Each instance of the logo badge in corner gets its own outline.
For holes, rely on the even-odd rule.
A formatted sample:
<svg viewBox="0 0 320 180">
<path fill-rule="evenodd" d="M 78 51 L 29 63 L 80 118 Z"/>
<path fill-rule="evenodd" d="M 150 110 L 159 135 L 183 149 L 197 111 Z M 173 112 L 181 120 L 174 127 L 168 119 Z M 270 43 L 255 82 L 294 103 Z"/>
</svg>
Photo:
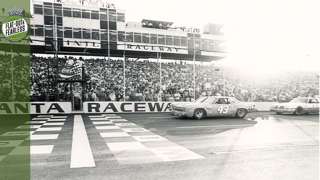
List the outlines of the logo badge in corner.
<svg viewBox="0 0 320 180">
<path fill-rule="evenodd" d="M 16 13 L 19 11 L 13 11 L 15 12 L 10 11 L 12 12 L 8 14 L 11 16 L 6 17 L 6 18 L 2 23 L 2 32 L 5 37 L 10 41 L 20 41 L 26 38 L 28 34 L 28 25 L 26 20 L 22 17 L 22 13 Z"/>
</svg>

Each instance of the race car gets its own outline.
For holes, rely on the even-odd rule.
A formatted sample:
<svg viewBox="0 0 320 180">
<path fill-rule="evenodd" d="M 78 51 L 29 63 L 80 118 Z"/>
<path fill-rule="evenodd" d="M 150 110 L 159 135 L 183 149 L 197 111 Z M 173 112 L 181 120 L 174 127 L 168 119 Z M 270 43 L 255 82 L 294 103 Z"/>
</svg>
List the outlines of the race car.
<svg viewBox="0 0 320 180">
<path fill-rule="evenodd" d="M 207 117 L 235 117 L 244 118 L 247 114 L 253 110 L 254 106 L 253 104 L 249 103 L 240 102 L 240 101 L 233 97 L 219 96 L 207 96 L 205 97 L 199 97 L 196 101 L 192 102 L 188 102 L 172 103 L 172 115 L 179 117 L 191 117 L 197 119 L 201 119 Z"/>
<path fill-rule="evenodd" d="M 292 114 L 299 115 L 306 114 L 311 113 L 309 114 L 315 113 L 319 113 L 319 102 L 320 102 L 319 98 L 301 97 L 297 97 L 287 103 L 277 103 L 275 106 L 271 107 L 271 111 L 275 112 L 278 114 Z"/>
</svg>

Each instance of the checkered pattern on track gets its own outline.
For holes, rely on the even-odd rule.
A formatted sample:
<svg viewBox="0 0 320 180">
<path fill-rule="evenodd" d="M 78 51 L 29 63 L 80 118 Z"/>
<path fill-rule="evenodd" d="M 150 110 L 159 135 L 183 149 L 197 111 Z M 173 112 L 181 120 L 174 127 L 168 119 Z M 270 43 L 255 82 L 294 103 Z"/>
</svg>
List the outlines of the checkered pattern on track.
<svg viewBox="0 0 320 180">
<path fill-rule="evenodd" d="M 200 155 L 193 152 L 181 146 L 170 141 L 164 137 L 157 135 L 152 132 L 116 115 L 106 114 L 108 115 L 101 115 L 89 116 L 90 119 L 95 126 L 95 128 L 99 131 L 100 135 L 105 141 L 108 147 L 115 157 L 120 164 L 136 164 L 157 162 L 170 161 L 175 161 L 196 159 L 200 159 L 205 158 Z"/>
<path fill-rule="evenodd" d="M 106 161 L 106 163 L 114 163 L 113 159 L 120 164 L 138 164 L 160 162 L 200 159 L 205 158 L 175 143 L 140 126 L 117 115 L 107 114 L 101 115 L 89 115 L 89 119 L 83 118 L 90 121 L 85 123 L 85 131 L 90 134 L 88 138 L 90 147 L 93 142 L 95 147 L 92 152 L 86 152 L 95 155 L 93 161 Z M 13 129 L 0 135 L 0 162 L 4 162 L 7 157 L 18 156 L 25 153 L 30 148 L 31 159 L 35 166 L 50 166 L 50 162 L 57 163 L 68 166 L 71 164 L 72 156 L 72 144 L 78 136 L 74 137 L 73 136 L 75 130 L 72 124 L 74 124 L 74 117 L 54 115 L 39 115 L 26 122 L 23 122 L 18 126 Z M 96 141 L 92 139 L 92 134 L 96 134 L 102 140 Z M 1 141 L 1 137 L 4 139 L 10 141 Z M 111 160 L 109 155 L 113 156 Z M 105 155 L 104 158 L 101 154 Z"/>
<path fill-rule="evenodd" d="M 0 139 L 0 150 L 1 154 L 0 157 L 0 161 L 4 160 L 7 156 L 21 155 L 25 154 L 30 148 L 30 152 L 31 156 L 44 155 L 49 155 L 52 151 L 54 147 L 53 141 L 57 140 L 60 132 L 66 120 L 67 116 L 44 115 L 40 115 L 36 117 L 31 119 L 31 121 L 28 121 L 23 124 L 18 126 L 14 129 L 12 131 L 6 132 L 0 135 L 3 139 L 11 139 L 5 141 Z"/>
</svg>

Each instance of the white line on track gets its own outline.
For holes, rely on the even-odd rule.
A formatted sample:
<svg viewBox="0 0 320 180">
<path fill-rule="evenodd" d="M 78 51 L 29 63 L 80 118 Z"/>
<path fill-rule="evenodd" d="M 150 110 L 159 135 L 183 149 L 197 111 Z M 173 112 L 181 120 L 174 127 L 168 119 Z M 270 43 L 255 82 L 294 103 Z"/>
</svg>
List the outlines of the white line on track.
<svg viewBox="0 0 320 180">
<path fill-rule="evenodd" d="M 30 146 L 30 154 L 34 155 L 37 154 L 50 154 L 52 151 L 54 146 L 52 145 L 32 145 L 34 146 Z"/>
<path fill-rule="evenodd" d="M 95 167 L 95 163 L 92 152 L 89 142 L 84 123 L 82 117 L 79 115 L 75 115 L 74 118 L 73 136 L 72 140 L 72 144 L 71 159 L 70 168 Z"/>
<path fill-rule="evenodd" d="M 45 126 L 63 126 L 64 124 L 64 122 L 48 122 L 43 125 Z"/>
<path fill-rule="evenodd" d="M 114 124 L 113 123 L 108 121 L 99 121 L 101 122 L 97 121 L 93 121 L 91 122 L 95 125 L 107 125 L 105 124 L 110 125 Z"/>
<path fill-rule="evenodd" d="M 49 140 L 58 139 L 59 134 L 40 134 L 36 135 L 32 134 L 30 136 L 30 140 Z"/>
<path fill-rule="evenodd" d="M 29 121 L 24 124 L 42 124 L 47 122 L 45 121 Z"/>
<path fill-rule="evenodd" d="M 104 117 L 105 118 L 90 118 L 92 122 L 93 121 L 110 121 L 108 119 Z"/>
<path fill-rule="evenodd" d="M 104 118 L 106 116 L 102 115 L 90 115 L 89 118 Z"/>
<path fill-rule="evenodd" d="M 116 126 L 96 126 L 96 129 L 101 130 L 107 130 L 116 129 L 120 129 L 120 127 Z"/>
<path fill-rule="evenodd" d="M 154 116 L 156 117 L 149 116 L 151 117 L 147 117 L 145 118 L 152 119 L 161 119 L 168 118 L 172 118 L 172 116 Z"/>
<path fill-rule="evenodd" d="M 52 116 L 53 120 L 55 118 L 61 119 L 64 118 L 65 119 L 69 116 Z"/>
<path fill-rule="evenodd" d="M 48 122 L 56 121 L 57 122 L 63 122 L 67 120 L 65 119 L 49 119 Z"/>
<path fill-rule="evenodd" d="M 106 138 L 122 137 L 130 137 L 130 135 L 125 132 L 109 132 L 105 133 L 100 133 L 101 137 Z"/>
<path fill-rule="evenodd" d="M 35 131 L 61 131 L 62 128 L 60 127 L 42 127 L 40 128 L 39 128 Z"/>
<path fill-rule="evenodd" d="M 255 124 L 248 124 L 244 125 L 221 125 L 205 126 L 191 126 L 177 127 L 175 128 L 182 129 L 186 129 L 201 128 L 227 128 L 231 127 L 229 128 L 236 127 L 248 127 L 253 125 Z"/>
</svg>

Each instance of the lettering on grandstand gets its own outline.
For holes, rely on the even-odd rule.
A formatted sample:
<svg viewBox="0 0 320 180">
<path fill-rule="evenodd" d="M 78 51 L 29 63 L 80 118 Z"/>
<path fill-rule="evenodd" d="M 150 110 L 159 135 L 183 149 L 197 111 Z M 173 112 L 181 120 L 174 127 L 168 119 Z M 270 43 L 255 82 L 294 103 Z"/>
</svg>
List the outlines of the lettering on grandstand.
<svg viewBox="0 0 320 180">
<path fill-rule="evenodd" d="M 70 40 L 64 40 L 63 45 L 65 47 L 73 47 L 88 48 L 100 48 L 101 46 L 99 41 L 86 41 Z"/>
<path fill-rule="evenodd" d="M 116 9 L 116 8 L 115 4 L 107 2 L 106 0 L 56 0 L 57 3 L 61 3 L 73 6 L 78 5 L 79 7 L 79 5 L 87 7 L 89 6 L 90 7 L 101 7 L 111 9 Z"/>
<path fill-rule="evenodd" d="M 138 44 L 127 44 L 125 45 L 121 44 L 123 45 L 119 45 L 116 47 L 120 50 L 144 51 L 153 52 L 162 52 L 171 53 L 182 54 L 186 54 L 189 52 L 185 49 L 175 47 L 161 46 L 144 45 Z"/>
<path fill-rule="evenodd" d="M 30 102 L 32 103 L 26 102 L 0 102 L 0 114 L 54 114 L 67 113 L 71 113 L 71 103 L 69 102 Z"/>
<path fill-rule="evenodd" d="M 152 112 L 170 112 L 171 108 L 171 104 L 167 102 L 85 102 L 83 106 L 84 108 L 84 112 L 87 113 L 129 113 L 136 112 L 134 113 L 141 112 L 139 113 Z"/>
<path fill-rule="evenodd" d="M 200 29 L 198 28 L 194 28 L 188 27 L 190 28 L 181 28 L 183 31 L 187 33 L 200 34 Z"/>
</svg>

